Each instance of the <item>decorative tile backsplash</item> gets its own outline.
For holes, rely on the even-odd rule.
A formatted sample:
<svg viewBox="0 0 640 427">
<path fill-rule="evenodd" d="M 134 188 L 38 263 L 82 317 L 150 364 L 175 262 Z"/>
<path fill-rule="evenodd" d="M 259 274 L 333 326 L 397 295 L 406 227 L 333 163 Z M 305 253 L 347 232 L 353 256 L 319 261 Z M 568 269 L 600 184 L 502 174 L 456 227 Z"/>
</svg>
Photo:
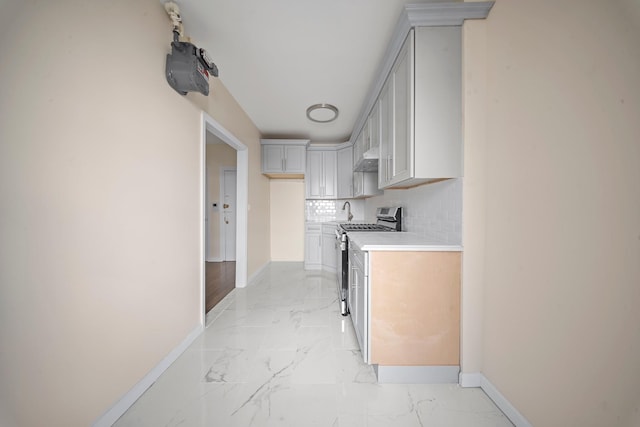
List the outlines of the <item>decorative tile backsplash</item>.
<svg viewBox="0 0 640 427">
<path fill-rule="evenodd" d="M 459 245 L 462 241 L 462 177 L 438 182 L 404 190 L 386 190 L 383 195 L 365 199 L 349 200 L 354 220 L 376 222 L 376 207 L 401 206 L 403 210 L 403 230 L 417 233 L 426 236 L 430 240 L 445 244 Z M 346 221 L 347 213 L 342 210 L 345 200 L 305 200 L 305 217 L 307 221 Z"/>
<path fill-rule="evenodd" d="M 428 237 L 432 240 L 447 244 L 462 244 L 462 177 L 425 185 L 405 190 L 386 190 L 384 195 L 366 199 L 365 214 L 366 219 L 375 218 L 376 208 L 384 206 L 401 206 L 403 210 L 403 230 L 417 233 Z"/>
<path fill-rule="evenodd" d="M 347 212 L 342 210 L 342 207 L 346 200 L 306 200 L 305 205 L 305 217 L 307 221 L 316 221 L 320 222 L 337 221 L 347 221 Z M 349 199 L 351 207 L 351 212 L 354 217 L 354 220 L 364 220 L 365 216 L 364 201 Z"/>
<path fill-rule="evenodd" d="M 336 216 L 336 200 L 306 200 L 305 213 L 306 220 L 321 221 L 333 221 Z"/>
</svg>

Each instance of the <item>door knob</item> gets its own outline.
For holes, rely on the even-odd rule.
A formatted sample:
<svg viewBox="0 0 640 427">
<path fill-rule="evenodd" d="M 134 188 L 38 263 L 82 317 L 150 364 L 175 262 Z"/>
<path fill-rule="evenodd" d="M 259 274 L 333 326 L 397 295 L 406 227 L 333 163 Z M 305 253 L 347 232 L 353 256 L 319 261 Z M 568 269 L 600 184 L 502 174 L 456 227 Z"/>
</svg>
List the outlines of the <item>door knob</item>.
<svg viewBox="0 0 640 427">
<path fill-rule="evenodd" d="M 225 209 L 229 208 L 229 204 L 223 204 L 223 208 Z"/>
</svg>

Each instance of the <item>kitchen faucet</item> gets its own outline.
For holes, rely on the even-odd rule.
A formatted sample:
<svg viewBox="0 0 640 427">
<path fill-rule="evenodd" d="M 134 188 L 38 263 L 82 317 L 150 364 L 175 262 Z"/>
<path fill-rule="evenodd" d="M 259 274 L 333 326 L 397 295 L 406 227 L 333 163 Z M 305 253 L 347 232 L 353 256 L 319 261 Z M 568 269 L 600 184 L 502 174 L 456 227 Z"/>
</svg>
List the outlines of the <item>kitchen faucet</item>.
<svg viewBox="0 0 640 427">
<path fill-rule="evenodd" d="M 348 207 L 348 211 L 347 209 L 348 215 L 348 222 L 350 222 L 353 218 L 353 216 L 351 212 L 351 206 L 349 201 L 345 201 L 342 208 L 343 212 L 345 209 L 345 207 Z"/>
</svg>

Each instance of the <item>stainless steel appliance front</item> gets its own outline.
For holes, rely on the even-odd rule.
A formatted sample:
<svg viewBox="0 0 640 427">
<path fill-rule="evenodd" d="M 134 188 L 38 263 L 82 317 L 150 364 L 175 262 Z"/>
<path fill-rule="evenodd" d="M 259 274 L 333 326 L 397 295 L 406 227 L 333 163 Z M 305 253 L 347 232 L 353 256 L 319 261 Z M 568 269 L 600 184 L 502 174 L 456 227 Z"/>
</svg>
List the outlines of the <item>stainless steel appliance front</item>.
<svg viewBox="0 0 640 427">
<path fill-rule="evenodd" d="M 402 231 L 402 207 L 383 207 L 377 209 L 377 222 L 374 224 L 352 223 L 345 223 L 339 224 L 336 230 L 337 272 L 338 296 L 339 294 L 341 314 L 345 317 L 349 312 L 349 257 L 348 253 L 349 245 L 348 233 L 353 232 L 387 232 Z"/>
<path fill-rule="evenodd" d="M 340 301 L 340 308 L 342 316 L 349 315 L 347 302 L 348 294 L 348 240 L 346 232 L 339 226 L 338 226 L 335 232 L 336 236 L 337 276 L 338 293 Z"/>
</svg>

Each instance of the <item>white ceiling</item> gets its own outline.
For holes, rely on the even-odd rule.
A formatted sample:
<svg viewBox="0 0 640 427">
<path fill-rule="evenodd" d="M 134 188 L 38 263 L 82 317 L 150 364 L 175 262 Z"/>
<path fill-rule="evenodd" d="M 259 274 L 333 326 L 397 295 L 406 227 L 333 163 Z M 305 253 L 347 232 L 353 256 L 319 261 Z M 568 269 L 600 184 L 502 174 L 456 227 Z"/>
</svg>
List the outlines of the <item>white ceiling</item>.
<svg viewBox="0 0 640 427">
<path fill-rule="evenodd" d="M 302 138 L 317 142 L 345 142 L 349 138 L 405 3 L 425 3 L 425 1 L 386 0 L 178 0 L 186 35 L 199 47 L 205 48 L 220 70 L 219 78 L 266 138 Z M 328 103 L 335 105 L 340 111 L 338 119 L 331 123 L 314 123 L 306 118 L 306 110 L 311 104 Z"/>
</svg>

